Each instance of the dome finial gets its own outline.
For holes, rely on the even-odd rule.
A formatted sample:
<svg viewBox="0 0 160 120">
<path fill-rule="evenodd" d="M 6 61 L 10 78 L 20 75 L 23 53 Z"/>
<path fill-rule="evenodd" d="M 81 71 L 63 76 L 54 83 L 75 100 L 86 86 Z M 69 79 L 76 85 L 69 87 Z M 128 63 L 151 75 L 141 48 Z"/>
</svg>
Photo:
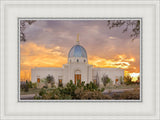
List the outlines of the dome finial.
<svg viewBox="0 0 160 120">
<path fill-rule="evenodd" d="M 77 34 L 77 44 L 79 44 L 79 34 Z"/>
</svg>

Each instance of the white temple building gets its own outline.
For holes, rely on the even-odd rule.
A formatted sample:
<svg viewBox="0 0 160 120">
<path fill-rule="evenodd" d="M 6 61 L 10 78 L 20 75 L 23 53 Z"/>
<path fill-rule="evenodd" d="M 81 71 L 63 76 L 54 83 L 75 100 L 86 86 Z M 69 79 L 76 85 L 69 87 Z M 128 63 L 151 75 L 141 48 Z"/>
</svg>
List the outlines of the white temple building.
<svg viewBox="0 0 160 120">
<path fill-rule="evenodd" d="M 71 79 L 76 85 L 77 81 L 77 80 L 84 81 L 86 82 L 84 83 L 96 82 L 97 84 L 97 82 L 101 85 L 103 84 L 102 79 L 103 76 L 106 75 L 113 81 L 113 84 L 117 84 L 120 83 L 120 79 L 124 78 L 124 70 L 120 68 L 103 68 L 93 67 L 93 65 L 88 64 L 87 52 L 86 51 L 84 47 L 80 45 L 79 41 L 79 37 L 77 37 L 77 42 L 70 50 L 68 54 L 68 60 L 67 64 L 64 64 L 62 68 L 56 67 L 37 67 L 31 70 L 31 80 L 33 83 L 38 82 L 38 83 L 43 79 L 50 75 L 54 77 L 55 83 L 57 86 L 59 83 L 63 83 L 63 85 L 66 85 Z"/>
</svg>

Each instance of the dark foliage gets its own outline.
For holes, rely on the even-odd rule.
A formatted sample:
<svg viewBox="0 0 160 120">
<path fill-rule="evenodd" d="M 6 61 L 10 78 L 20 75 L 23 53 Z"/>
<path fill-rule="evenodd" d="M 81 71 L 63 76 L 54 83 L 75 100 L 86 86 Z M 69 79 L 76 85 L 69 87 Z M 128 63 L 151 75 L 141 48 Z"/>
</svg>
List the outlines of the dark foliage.
<svg viewBox="0 0 160 120">
<path fill-rule="evenodd" d="M 54 77 L 50 75 L 48 75 L 46 79 L 48 83 L 54 83 L 55 81 L 54 82 Z"/>
<path fill-rule="evenodd" d="M 103 75 L 102 79 L 101 79 L 103 83 L 104 86 L 107 86 L 105 85 L 111 82 L 111 79 L 107 76 L 109 75 Z"/>
<path fill-rule="evenodd" d="M 107 25 L 109 28 L 110 29 L 117 27 L 122 27 L 123 26 L 124 27 L 123 32 L 123 33 L 127 31 L 128 31 L 129 27 L 132 31 L 130 35 L 130 36 L 132 39 L 133 40 L 137 37 L 139 36 L 140 32 L 140 20 L 108 20 L 107 23 Z"/>
<path fill-rule="evenodd" d="M 21 90 L 27 92 L 29 91 L 29 88 L 34 88 L 32 87 L 36 88 L 36 87 L 35 83 L 34 86 L 30 80 L 28 83 L 27 79 L 25 83 L 20 85 Z"/>
<path fill-rule="evenodd" d="M 124 79 L 124 83 L 127 85 L 134 84 L 136 82 L 132 82 L 132 77 L 128 75 L 129 76 L 125 76 Z"/>
<path fill-rule="evenodd" d="M 44 89 L 43 87 L 39 94 L 43 100 L 44 99 L 86 99 L 88 98 L 86 98 L 86 94 L 89 94 L 89 98 L 88 99 L 96 99 L 100 99 L 104 98 L 104 96 L 101 92 L 105 91 L 104 90 L 104 88 L 100 89 L 98 89 L 98 88 L 94 83 L 90 82 L 90 84 L 86 84 L 85 86 L 85 82 L 80 83 L 77 85 L 74 84 L 72 80 L 71 79 L 69 83 L 67 83 L 66 87 L 60 87 L 53 89 Z"/>
<path fill-rule="evenodd" d="M 26 28 L 27 23 L 29 25 L 30 25 L 35 22 L 37 21 L 35 20 L 20 20 L 20 41 L 24 41 L 25 42 L 26 41 L 26 37 L 24 31 Z"/>
<path fill-rule="evenodd" d="M 29 89 L 28 85 L 25 85 L 24 91 L 27 92 L 29 91 Z"/>
</svg>

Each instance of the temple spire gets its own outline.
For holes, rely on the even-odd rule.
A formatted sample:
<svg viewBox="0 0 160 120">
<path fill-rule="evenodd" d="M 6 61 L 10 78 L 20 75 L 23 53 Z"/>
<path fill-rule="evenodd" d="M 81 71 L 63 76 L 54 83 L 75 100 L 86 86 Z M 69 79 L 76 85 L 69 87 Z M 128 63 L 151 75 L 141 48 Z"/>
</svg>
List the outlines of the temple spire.
<svg viewBox="0 0 160 120">
<path fill-rule="evenodd" d="M 77 40 L 76 41 L 78 45 L 79 43 L 79 34 L 77 34 Z"/>
</svg>

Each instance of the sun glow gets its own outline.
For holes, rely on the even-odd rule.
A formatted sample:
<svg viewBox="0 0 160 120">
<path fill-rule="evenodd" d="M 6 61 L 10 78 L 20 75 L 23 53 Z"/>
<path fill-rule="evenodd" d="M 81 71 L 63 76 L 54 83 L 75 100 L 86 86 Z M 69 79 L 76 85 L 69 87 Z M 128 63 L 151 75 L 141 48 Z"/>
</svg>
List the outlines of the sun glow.
<svg viewBox="0 0 160 120">
<path fill-rule="evenodd" d="M 128 58 L 124 55 L 119 55 L 114 57 L 116 58 L 114 59 L 107 59 L 96 56 L 90 56 L 89 59 L 89 64 L 91 64 L 95 66 L 96 67 L 109 67 L 120 68 L 124 69 L 129 68 L 130 64 L 130 62 L 134 62 L 134 58 Z"/>
<path fill-rule="evenodd" d="M 30 80 L 31 72 L 31 68 L 38 67 L 62 67 L 64 63 L 65 65 L 67 62 L 67 57 L 68 56 L 64 55 L 64 50 L 62 47 L 58 46 L 54 46 L 51 48 L 46 48 L 46 47 L 42 45 L 38 45 L 34 43 L 25 43 L 25 45 L 23 44 L 21 44 L 21 80 L 25 80 L 26 79 Z M 127 55 L 122 54 L 124 55 L 119 54 L 121 55 L 117 55 L 110 59 L 102 58 L 104 57 L 94 56 L 90 56 L 89 54 L 88 60 L 89 64 L 93 65 L 95 67 L 102 67 L 102 68 L 106 67 L 111 68 L 121 68 L 126 70 L 124 71 L 129 73 L 130 71 L 129 69 L 131 68 L 135 70 L 137 70 L 137 69 L 134 65 L 132 68 L 131 64 L 136 61 L 134 57 L 127 57 Z M 130 75 L 134 77 L 138 75 L 136 74 L 132 74 Z"/>
</svg>

